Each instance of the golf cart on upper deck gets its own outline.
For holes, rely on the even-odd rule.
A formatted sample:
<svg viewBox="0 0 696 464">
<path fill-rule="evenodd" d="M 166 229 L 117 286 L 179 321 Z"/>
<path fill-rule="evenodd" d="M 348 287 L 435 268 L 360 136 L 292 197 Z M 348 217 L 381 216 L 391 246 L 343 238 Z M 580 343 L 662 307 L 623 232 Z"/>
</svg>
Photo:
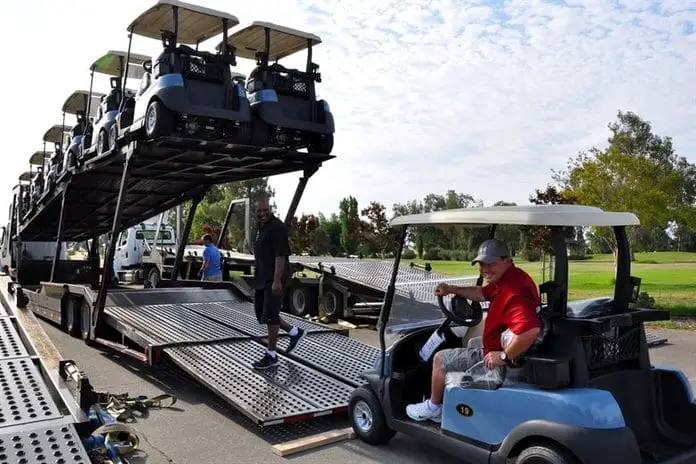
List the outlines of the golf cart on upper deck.
<svg viewBox="0 0 696 464">
<path fill-rule="evenodd" d="M 83 160 L 87 160 L 94 155 L 98 156 L 109 151 L 116 146 L 117 135 L 118 129 L 116 123 L 121 107 L 126 111 L 130 111 L 130 120 L 132 120 L 132 114 L 136 92 L 126 87 L 127 78 L 136 79 L 142 79 L 144 73 L 143 64 L 151 58 L 144 55 L 119 51 L 109 51 L 94 62 L 90 67 L 90 92 L 92 92 L 95 72 L 110 76 L 110 90 L 109 94 L 101 96 L 93 124 L 87 134 L 82 155 Z M 124 79 L 126 67 L 129 75 Z M 129 66 L 125 66 L 127 58 Z"/>
<path fill-rule="evenodd" d="M 254 127 L 254 144 L 275 146 L 292 149 L 307 148 L 309 152 L 328 154 L 332 151 L 335 128 L 333 116 L 326 100 L 316 100 L 315 83 L 321 82 L 321 76 L 318 70 L 320 66 L 312 62 L 312 48 L 321 43 L 321 39 L 316 35 L 269 23 L 257 21 L 231 35 L 226 42 L 235 48 L 236 56 L 257 61 L 257 66 L 249 75 L 247 82 L 247 90 L 255 118 Z M 280 59 L 291 55 L 307 48 L 306 70 L 288 69 L 278 63 Z M 222 48 L 224 42 L 217 46 Z"/>
<path fill-rule="evenodd" d="M 373 444 L 386 443 L 397 431 L 426 442 L 473 463 L 612 463 L 692 463 L 696 458 L 696 405 L 689 382 L 680 370 L 651 367 L 643 322 L 669 319 L 669 312 L 633 308 L 641 280 L 632 276 L 626 226 L 640 224 L 635 214 L 606 212 L 598 208 L 569 205 L 536 206 L 455 209 L 393 218 L 390 225 L 401 228 L 391 282 L 387 290 L 379 321 L 381 355 L 374 369 L 363 373 L 368 382 L 353 393 L 349 409 L 355 432 L 365 441 Z M 405 413 L 406 406 L 429 396 L 433 356 L 439 349 L 467 346 L 480 331 L 485 315 L 480 304 L 456 297 L 436 297 L 442 314 L 427 321 L 414 315 L 407 284 L 395 282 L 408 226 L 491 226 L 490 237 L 494 236 L 497 224 L 550 228 L 555 263 L 553 280 L 540 285 L 542 304 L 538 311 L 543 328 L 535 344 L 521 358 L 522 380 L 488 386 L 472 385 L 465 375 L 449 375 L 443 398 L 441 423 L 412 421 Z M 568 302 L 568 265 L 565 227 L 611 226 L 618 246 L 614 297 Z M 397 339 L 387 349 L 387 333 Z M 432 282 L 432 293 L 439 282 Z M 409 319 L 421 319 L 408 325 Z M 456 334 L 463 329 L 463 338 Z"/>
<path fill-rule="evenodd" d="M 45 191 L 49 192 L 54 186 L 62 172 L 63 168 L 63 162 L 64 154 L 63 149 L 64 143 L 70 128 L 61 124 L 62 125 L 54 125 L 46 131 L 43 138 L 44 144 L 44 152 L 46 149 L 46 143 L 53 143 L 55 151 L 51 154 L 48 165 L 48 171 L 45 177 Z"/>
<path fill-rule="evenodd" d="M 64 162 L 62 172 L 63 173 L 72 168 L 80 166 L 80 162 L 85 145 L 89 146 L 89 142 L 85 141 L 85 134 L 92 133 L 92 122 L 99 106 L 100 101 L 104 96 L 103 94 L 84 90 L 76 90 L 66 99 L 62 107 L 63 117 L 63 123 L 65 123 L 65 114 L 75 114 L 77 121 L 70 131 L 68 147 L 64 151 Z"/>
<path fill-rule="evenodd" d="M 31 204 L 31 208 L 34 208 L 40 201 L 46 191 L 46 184 L 45 180 L 46 170 L 46 160 L 50 158 L 51 153 L 44 150 L 33 152 L 29 160 L 31 176 L 31 191 L 30 196 Z"/>
<path fill-rule="evenodd" d="M 243 85 L 232 81 L 230 66 L 236 66 L 234 52 L 227 46 L 218 53 L 197 50 L 200 43 L 220 33 L 226 40 L 228 29 L 240 23 L 234 15 L 174 0 L 159 0 L 156 4 L 137 17 L 128 27 L 130 42 L 133 34 L 155 39 L 162 39 L 164 50 L 156 60 L 143 63 L 145 71 L 135 102 L 132 120 L 128 120 L 126 111 L 122 108 L 119 124 L 119 138 L 143 129 L 146 140 L 174 134 L 244 144 L 250 143 L 252 127 L 251 109 Z"/>
</svg>

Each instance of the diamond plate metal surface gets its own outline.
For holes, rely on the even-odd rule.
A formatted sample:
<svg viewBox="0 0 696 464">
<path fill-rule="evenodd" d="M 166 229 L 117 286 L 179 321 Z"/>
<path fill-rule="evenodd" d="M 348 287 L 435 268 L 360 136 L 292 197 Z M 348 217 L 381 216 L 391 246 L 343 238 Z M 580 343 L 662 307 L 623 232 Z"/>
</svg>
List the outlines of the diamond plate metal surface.
<svg viewBox="0 0 696 464">
<path fill-rule="evenodd" d="M 57 418 L 61 416 L 47 389 L 45 384 L 37 369 L 29 358 L 12 359 L 0 360 L 0 389 L 3 395 L 3 399 L 0 403 L 0 427 L 22 424 Z"/>
<path fill-rule="evenodd" d="M 305 363 L 323 371 L 339 377 L 345 382 L 351 384 L 354 388 L 365 383 L 365 379 L 361 377 L 362 372 L 373 367 L 373 364 L 356 359 L 320 342 L 316 344 L 314 337 L 321 335 L 332 335 L 343 336 L 336 334 L 309 334 L 297 344 L 291 355 Z M 289 342 L 289 337 L 285 335 L 279 338 L 277 346 L 282 352 L 286 352 Z"/>
<path fill-rule="evenodd" d="M 72 424 L 63 426 L 37 427 L 17 433 L 0 433 L 0 464 L 49 464 L 87 463 L 91 462 L 76 430 Z"/>
<path fill-rule="evenodd" d="M 237 408 L 253 417 L 259 423 L 270 422 L 290 417 L 321 412 L 336 407 L 347 406 L 348 396 L 352 390 L 350 386 L 340 383 L 286 358 L 282 357 L 280 366 L 263 372 L 256 372 L 251 367 L 251 363 L 261 357 L 265 350 L 260 344 L 249 340 L 228 342 L 206 345 L 167 348 L 163 351 L 168 354 L 174 362 L 204 383 Z"/>
<path fill-rule="evenodd" d="M 178 342 L 211 340 L 228 337 L 236 337 L 245 338 L 246 336 L 240 332 L 208 319 L 179 305 L 146 305 L 142 306 L 119 307 L 113 306 L 104 309 L 106 313 L 144 333 L 156 343 L 173 343 Z"/>
<path fill-rule="evenodd" d="M 336 333 L 314 333 L 305 338 L 313 342 L 330 348 L 354 359 L 368 364 L 372 366 L 379 356 L 379 349 L 371 345 L 359 341 L 353 338 Z"/>
<path fill-rule="evenodd" d="M 23 343 L 9 318 L 0 318 L 0 360 L 4 359 L 29 356 L 27 351 Z"/>
</svg>

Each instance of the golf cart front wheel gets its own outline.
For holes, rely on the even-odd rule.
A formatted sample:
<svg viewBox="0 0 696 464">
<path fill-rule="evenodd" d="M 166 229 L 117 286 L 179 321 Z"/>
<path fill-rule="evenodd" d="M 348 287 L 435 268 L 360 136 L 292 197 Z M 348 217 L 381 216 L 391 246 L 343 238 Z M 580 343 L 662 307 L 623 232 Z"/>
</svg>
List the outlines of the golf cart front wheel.
<svg viewBox="0 0 696 464">
<path fill-rule="evenodd" d="M 351 396 L 349 404 L 349 413 L 352 427 L 356 434 L 364 441 L 370 444 L 375 445 L 385 444 L 394 436 L 396 432 L 388 427 L 384 415 L 382 408 L 378 400 L 370 388 L 366 386 L 362 386 L 355 390 Z"/>
<path fill-rule="evenodd" d="M 523 450 L 519 455 L 516 461 L 516 464 L 576 464 L 578 461 L 569 453 L 560 447 L 546 444 L 531 446 Z"/>
<path fill-rule="evenodd" d="M 173 130 L 173 118 L 171 113 L 159 100 L 153 100 L 148 106 L 145 117 L 145 131 L 148 138 L 157 138 L 162 136 L 166 136 L 171 134 Z"/>
<path fill-rule="evenodd" d="M 327 155 L 332 153 L 334 142 L 333 134 L 329 134 L 317 140 L 309 146 L 308 151 L 311 153 L 315 153 Z"/>
</svg>

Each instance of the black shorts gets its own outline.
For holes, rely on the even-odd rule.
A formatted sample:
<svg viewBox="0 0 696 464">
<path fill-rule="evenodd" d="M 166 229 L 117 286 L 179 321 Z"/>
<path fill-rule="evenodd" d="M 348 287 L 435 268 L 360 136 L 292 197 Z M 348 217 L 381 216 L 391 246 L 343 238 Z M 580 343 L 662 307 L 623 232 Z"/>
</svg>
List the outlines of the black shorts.
<svg viewBox="0 0 696 464">
<path fill-rule="evenodd" d="M 276 325 L 280 325 L 280 313 L 282 300 L 281 296 L 273 295 L 271 288 L 268 287 L 264 289 L 257 289 L 255 292 L 254 306 L 257 319 L 260 324 Z"/>
</svg>

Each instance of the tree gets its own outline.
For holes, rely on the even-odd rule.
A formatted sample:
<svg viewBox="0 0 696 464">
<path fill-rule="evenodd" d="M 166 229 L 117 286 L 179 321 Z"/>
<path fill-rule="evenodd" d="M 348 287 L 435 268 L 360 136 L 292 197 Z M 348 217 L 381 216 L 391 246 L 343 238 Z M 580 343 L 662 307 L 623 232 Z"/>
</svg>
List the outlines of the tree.
<svg viewBox="0 0 696 464">
<path fill-rule="evenodd" d="M 386 207 L 381 203 L 372 200 L 368 207 L 361 210 L 361 215 L 367 218 L 365 225 L 365 240 L 370 242 L 374 251 L 382 257 L 389 251 L 396 240 L 396 235 L 395 230 L 389 227 L 389 221 L 386 215 Z"/>
<path fill-rule="evenodd" d="M 343 251 L 348 255 L 355 254 L 358 244 L 361 226 L 357 201 L 352 195 L 341 200 L 339 205 L 341 232 L 340 238 Z"/>
<path fill-rule="evenodd" d="M 596 206 L 609 210 L 634 212 L 644 226 L 667 228 L 671 222 L 689 225 L 694 224 L 696 216 L 694 201 L 696 197 L 696 168 L 681 157 L 675 155 L 670 137 L 663 138 L 653 134 L 651 125 L 633 113 L 620 111 L 615 122 L 608 125 L 611 133 L 608 147 L 603 150 L 593 148 L 569 160 L 567 170 L 554 173 L 554 179 L 567 191 L 571 192 L 582 204 Z M 615 252 L 616 247 L 612 233 L 593 231 L 594 235 L 602 235 Z M 628 227 L 628 234 L 633 244 L 636 227 Z"/>
</svg>

